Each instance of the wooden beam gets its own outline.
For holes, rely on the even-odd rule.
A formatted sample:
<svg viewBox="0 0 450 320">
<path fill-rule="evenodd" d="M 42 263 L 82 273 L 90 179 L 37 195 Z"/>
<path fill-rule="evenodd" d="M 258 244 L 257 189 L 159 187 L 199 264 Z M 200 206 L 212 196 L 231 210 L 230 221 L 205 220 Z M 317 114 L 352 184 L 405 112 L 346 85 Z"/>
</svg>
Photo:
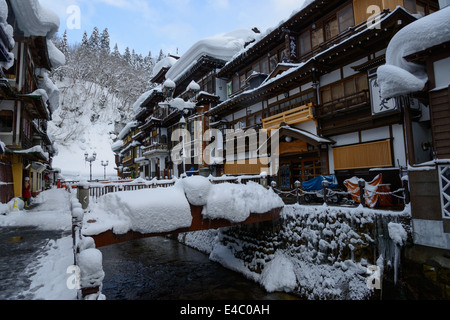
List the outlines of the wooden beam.
<svg viewBox="0 0 450 320">
<path fill-rule="evenodd" d="M 192 223 L 190 228 L 184 228 L 168 232 L 147 234 L 131 231 L 125 234 L 121 235 L 114 234 L 112 230 L 107 231 L 98 235 L 91 236 L 94 240 L 97 248 L 145 238 L 163 236 L 174 234 L 222 228 L 227 227 L 271 221 L 275 221 L 280 219 L 280 215 L 282 208 L 278 208 L 262 214 L 258 214 L 252 213 L 248 219 L 240 223 L 234 223 L 224 219 L 216 219 L 212 220 L 208 219 L 203 219 L 202 213 L 203 207 L 200 207 L 191 205 Z"/>
</svg>

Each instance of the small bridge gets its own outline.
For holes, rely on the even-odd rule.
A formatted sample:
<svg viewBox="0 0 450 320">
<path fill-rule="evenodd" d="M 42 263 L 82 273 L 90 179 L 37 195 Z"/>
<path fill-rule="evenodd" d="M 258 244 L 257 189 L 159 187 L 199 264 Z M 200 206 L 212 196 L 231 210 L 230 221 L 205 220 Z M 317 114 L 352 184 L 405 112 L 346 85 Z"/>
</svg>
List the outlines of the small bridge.
<svg viewBox="0 0 450 320">
<path fill-rule="evenodd" d="M 192 225 L 188 228 L 183 228 L 168 232 L 143 234 L 143 233 L 132 231 L 122 235 L 115 234 L 112 230 L 107 231 L 100 234 L 91 236 L 94 240 L 97 247 L 103 247 L 116 244 L 134 240 L 152 237 L 164 236 L 174 234 L 222 228 L 227 227 L 271 221 L 275 221 L 280 219 L 280 215 L 282 208 L 273 209 L 266 213 L 260 214 L 251 213 L 249 218 L 242 222 L 238 223 L 234 223 L 225 219 L 204 219 L 202 216 L 203 207 L 195 206 L 191 205 Z"/>
<path fill-rule="evenodd" d="M 190 209 L 190 225 L 167 231 L 146 232 L 130 230 L 125 233 L 113 231 L 114 227 L 106 231 L 96 232 L 89 231 L 85 235 L 94 239 L 96 247 L 102 247 L 139 239 L 159 236 L 214 229 L 279 220 L 282 209 L 284 205 L 280 198 L 271 190 L 261 187 L 267 185 L 266 176 L 256 176 L 209 178 L 203 178 L 202 183 L 211 184 L 211 188 L 215 187 L 216 193 L 221 199 L 223 211 L 218 217 L 204 216 L 205 206 L 189 200 L 188 191 L 181 193 L 183 197 Z M 78 193 L 77 197 L 84 209 L 90 207 L 89 203 L 116 201 L 115 195 L 121 195 L 121 201 L 132 196 L 133 192 L 141 192 L 146 189 L 155 189 L 156 193 L 141 193 L 144 197 L 148 194 L 162 199 L 151 201 L 147 198 L 144 202 L 150 212 L 148 219 L 162 219 L 158 217 L 152 217 L 151 209 L 153 205 L 165 208 L 166 202 L 169 207 L 172 201 L 180 201 L 177 195 L 164 197 L 165 193 L 174 192 L 170 189 L 175 186 L 177 180 L 171 180 L 159 181 L 155 180 L 149 181 L 140 179 L 130 182 L 77 184 Z M 247 217 L 238 221 L 234 218 L 228 220 L 226 210 L 232 210 L 231 206 L 239 195 L 235 192 L 222 195 L 222 190 L 229 190 L 230 186 L 246 187 L 249 182 L 254 184 L 246 191 L 258 189 L 257 193 L 251 197 L 254 202 L 263 202 L 264 198 L 274 197 L 280 201 L 270 201 L 266 208 L 259 206 L 258 213 L 252 212 L 253 206 L 249 205 L 251 209 Z M 84 223 L 86 228 L 96 230 L 99 223 L 96 218 L 90 219 L 87 214 Z M 148 214 L 145 208 L 140 216 Z M 230 206 L 222 204 L 226 201 L 230 201 Z M 182 181 L 195 181 L 191 178 L 187 178 Z M 246 202 L 246 199 L 240 199 L 241 202 Z M 120 209 L 111 208 L 115 211 L 120 211 Z M 197 187 L 193 185 L 186 188 Z M 80 232 L 82 227 L 78 224 Z M 110 197 L 102 200 L 106 196 Z M 149 224 L 154 223 L 149 220 Z M 125 200 L 132 202 L 134 200 Z M 158 210 L 154 208 L 153 212 Z M 140 221 L 134 224 L 138 225 Z"/>
</svg>

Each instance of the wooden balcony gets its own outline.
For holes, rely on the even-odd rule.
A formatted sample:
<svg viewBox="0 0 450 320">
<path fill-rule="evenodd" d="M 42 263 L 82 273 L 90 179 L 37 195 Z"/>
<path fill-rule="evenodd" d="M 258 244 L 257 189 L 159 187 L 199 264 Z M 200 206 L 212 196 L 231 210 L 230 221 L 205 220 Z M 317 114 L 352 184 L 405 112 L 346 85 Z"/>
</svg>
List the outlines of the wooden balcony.
<svg viewBox="0 0 450 320">
<path fill-rule="evenodd" d="M 262 119 L 263 125 L 263 129 L 267 130 L 268 129 L 278 129 L 283 122 L 288 125 L 295 125 L 314 120 L 313 107 L 312 102 L 310 104 L 299 107 L 264 119 Z"/>
<path fill-rule="evenodd" d="M 334 117 L 366 106 L 370 104 L 369 90 L 363 90 L 363 91 L 338 99 L 324 103 L 324 104 L 316 108 L 316 117 L 321 118 Z"/>
</svg>

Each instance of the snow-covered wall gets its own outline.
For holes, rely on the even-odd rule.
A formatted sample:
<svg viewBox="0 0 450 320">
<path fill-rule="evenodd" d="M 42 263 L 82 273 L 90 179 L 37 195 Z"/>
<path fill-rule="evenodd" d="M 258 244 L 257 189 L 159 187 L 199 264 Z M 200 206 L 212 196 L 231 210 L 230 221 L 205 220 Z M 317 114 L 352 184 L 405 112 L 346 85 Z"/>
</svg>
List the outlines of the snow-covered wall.
<svg viewBox="0 0 450 320">
<path fill-rule="evenodd" d="M 179 240 L 190 246 L 210 254 L 210 259 L 218 262 L 228 268 L 241 273 L 265 287 L 268 292 L 283 291 L 297 294 L 308 299 L 350 299 L 354 300 L 370 298 L 375 292 L 367 287 L 368 278 L 367 269 L 372 266 L 378 267 L 385 278 L 390 278 L 393 282 L 397 281 L 402 247 L 411 239 L 410 210 L 402 212 L 391 212 L 371 210 L 362 208 L 342 208 L 322 206 L 304 206 L 294 205 L 285 207 L 282 213 L 282 218 L 278 224 L 269 223 L 229 228 L 214 232 L 209 231 L 179 235 Z"/>
</svg>

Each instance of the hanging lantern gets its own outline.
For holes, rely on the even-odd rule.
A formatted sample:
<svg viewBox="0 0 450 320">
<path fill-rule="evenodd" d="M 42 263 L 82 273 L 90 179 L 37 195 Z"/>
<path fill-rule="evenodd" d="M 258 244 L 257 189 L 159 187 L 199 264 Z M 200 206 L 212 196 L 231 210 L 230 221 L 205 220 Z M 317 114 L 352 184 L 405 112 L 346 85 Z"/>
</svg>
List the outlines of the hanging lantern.
<svg viewBox="0 0 450 320">
<path fill-rule="evenodd" d="M 197 102 L 197 96 L 200 91 L 200 87 L 195 81 L 191 81 L 186 90 L 188 95 L 189 100 L 192 102 Z"/>
<path fill-rule="evenodd" d="M 172 100 L 175 90 L 176 86 L 174 82 L 172 80 L 168 79 L 164 82 L 163 87 L 163 91 L 164 95 L 167 100 Z"/>
</svg>

